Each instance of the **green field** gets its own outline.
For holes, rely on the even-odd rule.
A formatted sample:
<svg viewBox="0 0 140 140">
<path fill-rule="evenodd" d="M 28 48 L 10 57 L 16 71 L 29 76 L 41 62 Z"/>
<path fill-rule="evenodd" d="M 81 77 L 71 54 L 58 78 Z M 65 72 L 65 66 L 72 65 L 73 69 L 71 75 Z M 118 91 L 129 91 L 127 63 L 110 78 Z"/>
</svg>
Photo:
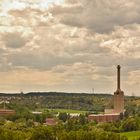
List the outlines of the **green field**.
<svg viewBox="0 0 140 140">
<path fill-rule="evenodd" d="M 122 136 L 126 136 L 128 139 L 129 140 L 133 140 L 137 138 L 140 138 L 140 131 L 132 131 L 134 132 L 129 132 L 121 133 Z"/>
<path fill-rule="evenodd" d="M 67 113 L 76 113 L 85 114 L 87 111 L 74 110 L 68 109 L 49 109 L 49 111 L 52 111 L 62 113 L 66 112 Z"/>
</svg>

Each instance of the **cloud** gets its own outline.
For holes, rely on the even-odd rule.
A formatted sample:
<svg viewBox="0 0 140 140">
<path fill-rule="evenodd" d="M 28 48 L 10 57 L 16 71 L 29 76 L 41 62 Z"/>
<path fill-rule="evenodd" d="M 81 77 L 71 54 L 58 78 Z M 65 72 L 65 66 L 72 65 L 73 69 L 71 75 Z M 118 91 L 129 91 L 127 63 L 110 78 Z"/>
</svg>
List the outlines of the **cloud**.
<svg viewBox="0 0 140 140">
<path fill-rule="evenodd" d="M 130 95 L 131 89 L 127 86 L 135 87 L 136 91 L 138 91 L 140 87 L 134 86 L 136 82 L 139 83 L 139 79 L 134 75 L 139 74 L 140 48 L 139 41 L 140 43 L 139 4 L 140 4 L 138 0 L 131 1 L 129 0 L 116 1 L 110 0 L 102 1 L 104 0 L 65 0 L 65 3 L 61 4 L 56 4 L 46 7 L 41 6 L 43 1 L 27 1 L 25 0 L 20 2 L 21 5 L 23 2 L 25 7 L 21 6 L 20 8 L 10 8 L 6 10 L 2 9 L 0 16 L 2 20 L 0 22 L 1 26 L 0 27 L 0 74 L 4 73 L 3 78 L 5 77 L 4 84 L 5 89 L 11 89 L 11 84 L 15 90 L 20 87 L 31 90 L 38 90 L 49 90 L 53 89 L 58 91 L 62 90 L 67 91 L 88 91 L 94 86 L 98 91 L 111 92 L 115 90 L 116 86 L 116 65 L 120 64 L 122 67 L 123 85 Z M 15 84 L 12 83 L 13 80 Z"/>
<path fill-rule="evenodd" d="M 112 52 L 114 52 L 114 55 L 125 56 L 123 57 L 139 58 L 139 57 L 138 53 L 139 55 L 140 48 L 139 43 L 138 43 L 140 39 L 139 37 L 140 31 L 139 33 L 140 25 L 138 24 L 131 24 L 131 25 L 120 27 L 120 26 L 115 29 L 115 31 L 105 36 L 103 35 L 100 36 L 104 41 L 101 42 L 101 46 L 104 47 L 106 47 L 112 49 Z"/>
<path fill-rule="evenodd" d="M 50 71 L 45 71 L 41 72 L 36 70 L 29 69 L 25 67 L 24 68 L 15 70 L 13 71 L 4 72 L 0 72 L 0 77 L 1 75 L 2 80 L 0 80 L 0 86 L 1 92 L 4 91 L 4 92 L 7 91 L 16 92 L 14 91 L 20 92 L 21 89 L 25 91 L 25 92 L 34 91 L 44 91 L 49 90 L 49 87 L 54 87 L 58 85 L 59 84 L 63 84 L 61 83 L 65 82 L 63 78 L 60 74 L 54 73 L 53 73 Z"/>
<path fill-rule="evenodd" d="M 11 21 L 11 24 L 14 26 L 21 26 L 25 27 L 24 26 L 26 27 L 39 26 L 39 24 L 42 24 L 48 21 L 49 19 L 49 14 L 46 12 L 44 12 L 39 9 L 35 9 L 28 7 L 26 7 L 26 8 L 18 10 L 17 9 L 15 10 L 11 10 L 10 9 L 9 14 L 14 20 Z"/>
<path fill-rule="evenodd" d="M 3 41 L 5 42 L 6 47 L 13 48 L 18 48 L 22 47 L 26 44 L 26 40 L 23 38 L 22 37 L 20 33 L 7 33 L 9 34 L 5 34 L 3 37 Z"/>
<path fill-rule="evenodd" d="M 126 0 L 120 1 L 106 0 L 107 1 L 99 0 L 91 0 L 87 1 L 85 0 L 79 1 L 81 0 L 71 1 L 72 0 L 68 1 L 67 5 L 59 6 L 54 7 L 52 11 L 53 15 L 59 19 L 63 24 L 66 24 L 70 26 L 81 27 L 85 27 L 96 32 L 102 33 L 109 32 L 113 30 L 115 26 L 123 26 L 129 24 L 136 23 L 140 23 L 139 16 L 139 6 L 140 2 L 137 0 L 131 1 Z"/>
</svg>

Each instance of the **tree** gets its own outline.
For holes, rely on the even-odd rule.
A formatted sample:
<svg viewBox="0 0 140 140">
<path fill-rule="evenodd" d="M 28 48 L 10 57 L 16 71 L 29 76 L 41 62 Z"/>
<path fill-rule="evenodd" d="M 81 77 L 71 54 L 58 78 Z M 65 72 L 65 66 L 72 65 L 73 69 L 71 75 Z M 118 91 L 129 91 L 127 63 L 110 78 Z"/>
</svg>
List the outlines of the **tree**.
<svg viewBox="0 0 140 140">
<path fill-rule="evenodd" d="M 130 117 L 126 119 L 122 122 L 121 129 L 124 131 L 135 131 L 139 129 L 139 123 L 137 119 L 132 117 Z"/>
<path fill-rule="evenodd" d="M 79 119 L 79 123 L 82 125 L 86 124 L 88 122 L 85 116 L 85 115 L 80 114 Z"/>
<path fill-rule="evenodd" d="M 29 140 L 56 140 L 56 139 L 55 135 L 54 135 L 52 130 L 48 127 L 44 126 L 39 126 L 35 128 L 34 127 L 33 132 Z"/>
<path fill-rule="evenodd" d="M 65 113 L 59 113 L 59 114 L 58 118 L 64 122 L 66 122 L 66 120 L 70 118 L 69 114 Z"/>
</svg>

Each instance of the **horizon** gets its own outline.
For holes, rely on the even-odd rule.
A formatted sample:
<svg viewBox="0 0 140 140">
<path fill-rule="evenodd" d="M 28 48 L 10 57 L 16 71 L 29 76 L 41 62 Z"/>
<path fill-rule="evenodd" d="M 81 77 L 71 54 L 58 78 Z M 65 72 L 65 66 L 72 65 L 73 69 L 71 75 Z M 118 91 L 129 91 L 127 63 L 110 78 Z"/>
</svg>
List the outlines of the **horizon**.
<svg viewBox="0 0 140 140">
<path fill-rule="evenodd" d="M 90 95 L 107 95 L 114 96 L 114 93 L 108 93 L 100 92 L 94 93 L 80 92 L 67 92 L 59 91 L 61 92 L 53 91 L 31 91 L 27 92 L 23 92 L 24 95 L 31 94 L 29 93 L 33 94 L 31 93 L 35 94 L 33 93 L 38 94 L 45 94 L 50 93 L 54 94 L 52 93 L 61 94 L 83 94 L 87 95 L 85 94 Z M 19 95 L 22 93 L 20 92 L 14 92 L 16 93 L 12 92 L 8 93 L 9 92 L 2 93 L 4 92 L 0 92 L 0 94 L 5 94 L 10 95 L 8 94 L 12 95 L 17 94 L 15 95 Z M 133 95 L 123 95 L 126 97 L 140 97 L 139 95 L 135 95 L 131 94 Z"/>
<path fill-rule="evenodd" d="M 90 1 L 83 0 L 1 0 L 0 3 L 0 52 L 0 91 L 5 93 L 22 91 L 26 92 L 33 91 L 39 91 L 74 92 L 91 93 L 93 88 L 95 93 L 97 92 L 108 93 L 112 94 L 116 91 L 117 85 L 116 65 L 121 65 L 121 90 L 123 90 L 125 95 L 134 95 L 139 96 L 140 86 L 140 47 L 139 43 L 140 39 L 140 14 L 139 16 L 140 2 L 137 0 L 133 1 L 127 0 L 113 2 L 112 0 L 105 1 L 99 0 L 88 0 Z"/>
</svg>

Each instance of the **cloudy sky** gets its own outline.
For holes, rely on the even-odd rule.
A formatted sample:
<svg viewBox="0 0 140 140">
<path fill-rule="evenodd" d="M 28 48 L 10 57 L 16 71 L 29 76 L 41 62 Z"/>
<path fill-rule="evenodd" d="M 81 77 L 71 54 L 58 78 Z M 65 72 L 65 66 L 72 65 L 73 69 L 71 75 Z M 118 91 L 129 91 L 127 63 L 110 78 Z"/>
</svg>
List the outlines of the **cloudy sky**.
<svg viewBox="0 0 140 140">
<path fill-rule="evenodd" d="M 92 92 L 92 87 L 97 92 L 113 93 L 116 89 L 116 65 L 119 64 L 122 66 L 121 76 L 122 84 L 121 82 L 122 90 L 128 95 L 134 94 L 136 95 L 140 95 L 140 20 L 140 0 L 80 0 L 0 0 L 0 92 L 18 92 L 22 89 L 24 92 L 33 91 L 55 91 L 78 92 Z"/>
</svg>

